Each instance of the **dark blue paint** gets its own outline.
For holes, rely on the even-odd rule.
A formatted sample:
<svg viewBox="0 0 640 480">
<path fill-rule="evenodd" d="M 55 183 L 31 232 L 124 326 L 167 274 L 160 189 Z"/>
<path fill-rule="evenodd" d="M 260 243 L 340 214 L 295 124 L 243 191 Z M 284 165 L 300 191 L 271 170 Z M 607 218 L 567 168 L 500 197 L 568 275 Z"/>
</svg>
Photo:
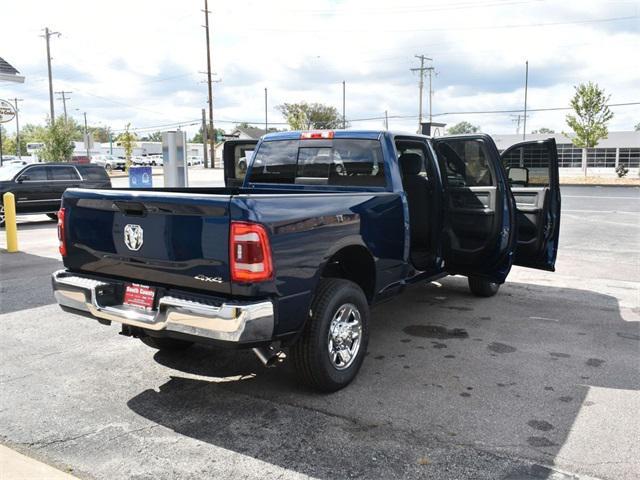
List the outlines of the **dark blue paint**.
<svg viewBox="0 0 640 480">
<path fill-rule="evenodd" d="M 246 185 L 242 188 L 168 189 L 122 191 L 68 190 L 62 202 L 67 209 L 68 255 L 64 261 L 67 268 L 120 279 L 181 288 L 225 298 L 272 298 L 277 314 L 276 336 L 298 331 L 308 316 L 309 307 L 323 268 L 334 254 L 347 247 L 363 248 L 370 254 L 375 266 L 375 284 L 373 302 L 399 290 L 406 284 L 451 273 L 480 273 L 502 283 L 513 263 L 515 204 L 507 183 L 506 174 L 500 164 L 495 166 L 498 180 L 498 208 L 504 233 L 495 239 L 495 248 L 482 264 L 469 271 L 459 269 L 445 271 L 441 237 L 433 271 L 417 272 L 409 262 L 410 227 L 406 195 L 403 190 L 394 141 L 395 135 L 389 132 L 369 131 L 335 131 L 335 138 L 380 139 L 385 161 L 386 187 L 382 188 L 287 185 Z M 230 281 L 229 262 L 229 221 L 259 222 L 269 231 L 275 275 L 273 280 L 260 283 L 234 283 Z M 446 220 L 444 206 L 445 188 L 437 161 L 433 166 L 433 185 L 440 207 L 431 220 L 436 231 L 442 231 Z M 140 225 L 144 230 L 144 245 L 139 251 L 133 252 L 124 245 L 123 230 L 127 223 Z M 298 139 L 301 132 L 279 132 L 266 135 L 260 142 Z M 136 216 L 122 211 L 122 205 L 144 205 L 144 215 Z M 204 283 L 193 278 L 199 274 L 219 278 L 221 283 Z M 425 143 L 433 150 L 427 138 L 419 135 L 401 135 Z M 489 137 L 483 138 L 497 156 L 497 149 Z"/>
</svg>

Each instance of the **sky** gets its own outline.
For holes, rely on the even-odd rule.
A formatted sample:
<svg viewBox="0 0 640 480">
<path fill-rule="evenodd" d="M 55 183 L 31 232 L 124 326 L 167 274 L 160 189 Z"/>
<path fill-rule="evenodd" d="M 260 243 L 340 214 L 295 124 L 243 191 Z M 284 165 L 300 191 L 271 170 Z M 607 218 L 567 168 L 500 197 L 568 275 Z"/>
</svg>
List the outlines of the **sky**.
<svg viewBox="0 0 640 480">
<path fill-rule="evenodd" d="M 499 110 L 521 110 L 524 105 L 525 61 L 529 62 L 527 132 L 543 127 L 566 132 L 565 110 L 534 111 L 538 109 L 567 107 L 576 84 L 594 80 L 611 96 L 610 104 L 640 102 L 640 1 L 462 0 L 398 0 L 377 3 L 371 0 L 260 1 L 238 0 L 209 0 L 214 79 L 214 125 L 230 132 L 238 121 L 264 126 L 264 88 L 268 88 L 268 125 L 286 129 L 285 120 L 275 107 L 285 102 L 322 102 L 342 110 L 342 81 L 346 82 L 346 116 L 352 128 L 384 129 L 384 114 L 388 112 L 390 130 L 417 131 L 419 74 L 410 70 L 419 66 L 418 54 L 432 58 L 434 120 L 450 125 L 466 120 L 490 134 L 516 133 L 517 113 L 475 113 Z M 20 98 L 20 123 L 45 123 L 49 110 L 45 41 L 41 36 L 45 27 L 61 34 L 50 37 L 54 91 L 68 91 L 67 113 L 80 122 L 85 111 L 90 125 L 109 126 L 116 132 L 129 125 L 139 133 L 173 128 L 180 123 L 192 134 L 197 130 L 202 108 L 207 107 L 206 58 L 203 0 L 112 0 L 108 2 L 1 0 L 4 20 L 0 35 L 0 55 L 27 77 L 24 84 L 0 83 L 0 99 Z M 611 131 L 630 130 L 640 121 L 640 105 L 613 107 L 614 117 L 609 126 Z M 428 81 L 424 83 L 424 117 L 429 111 Z M 55 115 L 62 114 L 63 104 L 55 94 Z M 11 134 L 15 129 L 15 123 L 4 125 Z"/>
</svg>

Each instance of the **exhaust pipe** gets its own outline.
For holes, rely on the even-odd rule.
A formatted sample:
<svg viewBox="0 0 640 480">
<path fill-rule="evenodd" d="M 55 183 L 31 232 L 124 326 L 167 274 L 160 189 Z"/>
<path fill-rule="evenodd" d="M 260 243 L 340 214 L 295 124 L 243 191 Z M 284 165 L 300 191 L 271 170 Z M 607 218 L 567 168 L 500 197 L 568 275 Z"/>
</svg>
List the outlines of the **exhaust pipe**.
<svg viewBox="0 0 640 480">
<path fill-rule="evenodd" d="M 267 368 L 276 366 L 276 364 L 282 362 L 286 356 L 283 351 L 276 350 L 271 344 L 267 347 L 260 347 L 252 349 L 255 354 L 262 363 Z"/>
</svg>

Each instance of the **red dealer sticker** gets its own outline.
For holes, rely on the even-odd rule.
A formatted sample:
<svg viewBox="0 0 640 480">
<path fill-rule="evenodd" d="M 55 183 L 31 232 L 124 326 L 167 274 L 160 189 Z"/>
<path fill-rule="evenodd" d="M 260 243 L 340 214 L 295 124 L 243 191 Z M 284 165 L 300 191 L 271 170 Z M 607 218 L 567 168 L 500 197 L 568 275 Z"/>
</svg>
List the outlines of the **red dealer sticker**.
<svg viewBox="0 0 640 480">
<path fill-rule="evenodd" d="M 148 286 L 137 284 L 127 284 L 124 296 L 124 304 L 135 307 L 149 310 L 153 308 L 153 304 L 155 295 L 155 289 Z"/>
</svg>

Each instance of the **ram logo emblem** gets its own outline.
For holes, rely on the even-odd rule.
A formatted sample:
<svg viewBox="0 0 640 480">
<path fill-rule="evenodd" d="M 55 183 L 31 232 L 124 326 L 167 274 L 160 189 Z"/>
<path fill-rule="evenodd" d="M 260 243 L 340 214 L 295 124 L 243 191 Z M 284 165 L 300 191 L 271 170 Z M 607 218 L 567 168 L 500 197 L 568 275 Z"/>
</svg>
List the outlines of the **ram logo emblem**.
<svg viewBox="0 0 640 480">
<path fill-rule="evenodd" d="M 127 247 L 128 248 L 133 251 L 138 251 L 143 244 L 143 230 L 140 225 L 132 224 L 127 224 L 124 229 L 124 241 Z"/>
</svg>

